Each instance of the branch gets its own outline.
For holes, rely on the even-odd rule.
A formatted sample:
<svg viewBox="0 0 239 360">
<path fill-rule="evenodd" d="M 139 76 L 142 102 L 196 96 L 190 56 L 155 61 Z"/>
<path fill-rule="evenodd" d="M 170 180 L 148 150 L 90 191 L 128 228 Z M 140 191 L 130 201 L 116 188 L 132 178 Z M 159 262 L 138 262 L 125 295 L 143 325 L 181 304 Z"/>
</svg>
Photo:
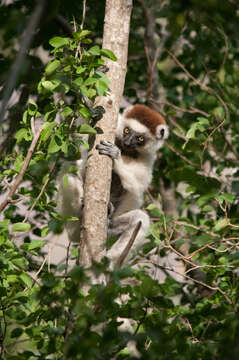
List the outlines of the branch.
<svg viewBox="0 0 239 360">
<path fill-rule="evenodd" d="M 103 43 L 103 48 L 109 49 L 113 51 L 117 58 L 117 62 L 106 59 L 105 64 L 109 69 L 108 76 L 110 80 L 110 96 L 101 98 L 98 105 L 103 105 L 105 109 L 105 113 L 102 119 L 98 122 L 98 126 L 103 130 L 103 134 L 97 134 L 95 142 L 97 144 L 102 140 L 114 142 L 114 136 L 117 123 L 120 103 L 123 92 L 127 65 L 128 42 L 131 12 L 132 8 L 132 0 L 107 0 L 106 4 Z M 112 166 L 112 160 L 106 156 L 100 156 L 95 148 L 93 148 L 88 159 L 86 173 L 84 192 L 84 207 L 82 225 L 80 251 L 80 263 L 83 265 L 89 265 L 93 257 L 93 261 L 99 261 L 103 255 L 103 251 L 107 234 L 107 224 L 108 206 L 110 194 L 110 190 Z"/>
<path fill-rule="evenodd" d="M 26 171 L 30 161 L 35 148 L 37 144 L 39 138 L 42 131 L 42 127 L 40 127 L 37 131 L 33 139 L 22 167 L 20 171 L 13 184 L 11 185 L 10 186 L 10 190 L 5 199 L 0 205 L 0 213 L 4 210 L 7 205 L 12 202 L 12 198 L 19 186 L 21 182 Z"/>
</svg>

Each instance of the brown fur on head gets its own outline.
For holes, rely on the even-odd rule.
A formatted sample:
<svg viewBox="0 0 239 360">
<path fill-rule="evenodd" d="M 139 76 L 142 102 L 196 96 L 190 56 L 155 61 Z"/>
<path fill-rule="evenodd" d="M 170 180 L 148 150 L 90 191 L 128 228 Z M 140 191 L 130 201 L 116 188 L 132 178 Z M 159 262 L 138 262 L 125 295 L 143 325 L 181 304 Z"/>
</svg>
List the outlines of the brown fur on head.
<svg viewBox="0 0 239 360">
<path fill-rule="evenodd" d="M 144 105 L 136 104 L 127 112 L 125 117 L 128 119 L 135 119 L 137 120 L 144 125 L 150 130 L 153 135 L 156 135 L 156 130 L 159 124 L 160 125 L 165 125 L 166 123 L 163 117 L 160 115 L 155 111 Z"/>
</svg>

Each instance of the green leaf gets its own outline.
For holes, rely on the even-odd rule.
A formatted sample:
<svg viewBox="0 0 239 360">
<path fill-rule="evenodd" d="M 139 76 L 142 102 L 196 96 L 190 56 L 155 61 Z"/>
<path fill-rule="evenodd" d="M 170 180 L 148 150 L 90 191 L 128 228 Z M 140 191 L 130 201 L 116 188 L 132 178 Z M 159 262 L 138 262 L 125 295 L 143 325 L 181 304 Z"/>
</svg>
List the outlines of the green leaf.
<svg viewBox="0 0 239 360">
<path fill-rule="evenodd" d="M 96 83 L 96 89 L 99 96 L 103 96 L 108 89 L 108 85 L 103 81 L 100 78 Z"/>
<path fill-rule="evenodd" d="M 88 50 L 88 52 L 89 54 L 97 56 L 98 54 L 98 57 L 101 53 L 100 47 L 97 45 L 92 47 Z"/>
<path fill-rule="evenodd" d="M 70 89 L 70 85 L 66 83 L 62 83 L 61 85 L 63 88 L 66 95 L 68 93 Z"/>
<path fill-rule="evenodd" d="M 2 221 L 0 221 L 0 228 L 1 232 L 7 230 L 9 227 L 10 221 L 9 219 L 5 219 Z"/>
<path fill-rule="evenodd" d="M 6 288 L 1 286 L 0 289 L 0 295 L 1 297 L 6 296 L 7 296 L 7 292 Z"/>
<path fill-rule="evenodd" d="M 52 38 L 49 42 L 52 47 L 57 48 L 61 47 L 62 46 L 68 45 L 70 43 L 70 39 L 68 38 L 59 37 L 56 37 Z"/>
<path fill-rule="evenodd" d="M 103 73 L 99 71 L 96 71 L 95 74 L 95 76 L 99 77 L 99 78 L 107 84 L 111 83 L 110 82 L 109 78 Z"/>
<path fill-rule="evenodd" d="M 79 87 L 83 84 L 83 78 L 81 77 L 79 77 L 73 81 L 73 85 L 74 84 Z"/>
<path fill-rule="evenodd" d="M 215 193 L 211 192 L 213 193 L 207 193 L 206 195 L 200 196 L 198 200 L 197 201 L 197 205 L 200 207 L 204 206 L 206 203 L 214 199 L 215 199 Z"/>
<path fill-rule="evenodd" d="M 147 206 L 147 210 L 152 214 L 162 219 L 163 215 L 157 205 L 156 205 L 152 203 L 153 204 L 151 204 Z"/>
<path fill-rule="evenodd" d="M 26 110 L 23 114 L 23 118 L 22 119 L 24 124 L 26 124 L 28 119 L 28 111 Z"/>
<path fill-rule="evenodd" d="M 86 71 L 87 68 L 82 66 L 78 66 L 76 70 L 76 73 L 79 74 L 84 73 L 82 72 Z"/>
<path fill-rule="evenodd" d="M 63 70 L 63 71 L 67 73 L 67 72 L 71 72 L 71 65 L 68 65 L 64 67 Z"/>
<path fill-rule="evenodd" d="M 23 333 L 23 329 L 18 327 L 18 328 L 13 329 L 13 331 L 11 333 L 11 338 L 16 338 L 20 337 Z"/>
<path fill-rule="evenodd" d="M 45 241 L 41 240 L 32 240 L 29 245 L 28 249 L 31 250 L 35 249 L 36 248 L 41 248 L 46 245 Z"/>
<path fill-rule="evenodd" d="M 209 212 L 214 210 L 212 206 L 208 205 L 204 205 L 206 206 L 203 206 L 202 211 L 205 212 Z"/>
<path fill-rule="evenodd" d="M 186 136 L 188 139 L 197 137 L 196 136 L 196 131 L 199 130 L 200 132 L 204 132 L 206 127 L 210 126 L 209 125 L 209 122 L 207 118 L 201 117 L 198 118 L 199 121 L 192 124 L 186 135 Z"/>
<path fill-rule="evenodd" d="M 81 140 L 80 139 L 80 144 L 88 150 L 90 149 L 90 147 L 88 143 L 88 142 Z"/>
<path fill-rule="evenodd" d="M 62 225 L 62 221 L 61 221 L 57 219 L 51 219 L 49 222 L 49 227 L 52 232 L 58 234 L 62 232 L 63 230 Z"/>
<path fill-rule="evenodd" d="M 46 122 L 44 123 L 42 132 L 40 138 L 40 140 L 45 142 L 45 140 L 46 142 L 51 135 L 52 135 L 53 131 L 53 130 L 56 126 L 57 125 L 56 122 L 52 121 L 54 122 Z"/>
<path fill-rule="evenodd" d="M 87 30 L 83 30 L 79 32 L 73 32 L 73 34 L 72 34 L 74 38 L 74 39 L 79 40 L 91 34 L 91 31 Z"/>
<path fill-rule="evenodd" d="M 68 142 L 64 141 L 63 143 L 62 141 L 61 149 L 66 155 L 68 151 Z"/>
<path fill-rule="evenodd" d="M 107 49 L 101 49 L 100 54 L 105 57 L 113 61 L 117 61 L 117 58 L 111 50 Z"/>
<path fill-rule="evenodd" d="M 49 92 L 52 92 L 59 86 L 60 82 L 61 81 L 55 81 L 43 80 L 42 83 L 43 88 Z"/>
<path fill-rule="evenodd" d="M 89 125 L 87 124 L 82 124 L 80 127 L 79 133 L 80 132 L 82 134 L 97 134 L 96 130 Z"/>
<path fill-rule="evenodd" d="M 67 216 L 63 218 L 67 221 L 79 221 L 79 218 L 77 217 L 71 216 Z"/>
<path fill-rule="evenodd" d="M 22 232 L 29 231 L 31 229 L 31 225 L 27 223 L 23 223 L 20 222 L 13 224 L 12 229 L 13 232 Z"/>
<path fill-rule="evenodd" d="M 91 113 L 90 110 L 85 107 L 82 107 L 79 112 L 80 112 L 80 114 L 84 117 L 88 119 L 91 117 Z"/>
<path fill-rule="evenodd" d="M 219 231 L 226 227 L 227 225 L 228 227 L 228 223 L 227 219 L 222 219 L 220 220 L 216 222 L 215 221 L 214 231 L 218 232 Z"/>
<path fill-rule="evenodd" d="M 60 61 L 58 60 L 54 60 L 49 63 L 47 65 L 45 69 L 46 76 L 47 74 L 48 76 L 54 73 L 56 70 L 60 65 Z"/>
<path fill-rule="evenodd" d="M 17 258 L 13 258 L 12 261 L 12 263 L 18 267 L 19 268 L 24 270 L 28 264 L 28 260 L 24 257 L 19 257 L 19 254 Z"/>
<path fill-rule="evenodd" d="M 14 162 L 14 165 L 15 171 L 19 173 L 22 167 L 24 160 L 23 155 L 21 154 L 19 155 L 18 155 Z"/>
<path fill-rule="evenodd" d="M 37 111 L 38 108 L 36 103 L 31 99 L 29 99 L 28 104 L 28 112 L 30 116 L 34 116 Z"/>
<path fill-rule="evenodd" d="M 54 120 L 55 120 L 56 115 L 56 111 L 55 109 L 47 112 L 46 113 L 44 116 L 44 119 L 47 123 L 48 121 L 50 122 Z"/>
<path fill-rule="evenodd" d="M 91 98 L 95 97 L 96 95 L 96 90 L 91 88 L 91 89 L 88 90 L 88 97 Z"/>
<path fill-rule="evenodd" d="M 32 135 L 29 130 L 30 129 L 20 128 L 22 129 L 18 130 L 14 137 L 16 138 L 17 142 L 18 143 L 20 143 L 24 138 L 27 142 L 28 141 L 32 140 Z"/>
<path fill-rule="evenodd" d="M 72 114 L 73 112 L 73 110 L 68 106 L 67 106 L 61 111 L 61 115 L 68 116 Z"/>
<path fill-rule="evenodd" d="M 82 95 L 87 97 L 88 95 L 88 90 L 86 86 L 85 85 L 81 85 L 80 88 L 80 92 L 81 90 Z"/>
<path fill-rule="evenodd" d="M 95 78 L 89 77 L 84 83 L 85 86 L 88 86 L 96 83 L 97 81 L 97 79 Z"/>
<path fill-rule="evenodd" d="M 233 194 L 228 193 L 224 193 L 224 194 L 217 195 L 216 198 L 220 205 L 222 205 L 224 200 L 230 203 L 231 204 L 232 204 L 235 198 L 235 195 Z"/>
<path fill-rule="evenodd" d="M 56 139 L 56 138 L 54 135 L 51 139 L 50 143 L 48 147 L 48 152 L 50 153 L 54 153 L 58 152 L 61 148 L 61 145 L 57 144 Z"/>
<path fill-rule="evenodd" d="M 49 227 L 47 226 L 45 226 L 41 231 L 41 237 L 46 237 L 50 231 Z"/>
<path fill-rule="evenodd" d="M 21 273 L 20 276 L 20 278 L 26 286 L 30 288 L 32 285 L 32 280 L 30 276 L 25 273 Z"/>
<path fill-rule="evenodd" d="M 225 115 L 225 111 L 223 107 L 221 106 L 216 107 L 213 111 L 214 115 L 220 119 L 221 120 L 223 119 Z"/>
</svg>

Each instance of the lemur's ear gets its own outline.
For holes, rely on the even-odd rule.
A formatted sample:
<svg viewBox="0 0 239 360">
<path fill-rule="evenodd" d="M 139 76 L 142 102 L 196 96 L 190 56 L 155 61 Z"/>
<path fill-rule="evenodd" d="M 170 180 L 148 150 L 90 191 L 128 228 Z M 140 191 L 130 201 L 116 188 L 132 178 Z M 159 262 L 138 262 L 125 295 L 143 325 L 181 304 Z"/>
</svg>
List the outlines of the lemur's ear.
<svg viewBox="0 0 239 360">
<path fill-rule="evenodd" d="M 167 125 L 161 124 L 162 125 L 158 125 L 156 129 L 156 138 L 159 140 L 165 140 L 167 139 L 169 135 L 169 131 Z"/>
</svg>

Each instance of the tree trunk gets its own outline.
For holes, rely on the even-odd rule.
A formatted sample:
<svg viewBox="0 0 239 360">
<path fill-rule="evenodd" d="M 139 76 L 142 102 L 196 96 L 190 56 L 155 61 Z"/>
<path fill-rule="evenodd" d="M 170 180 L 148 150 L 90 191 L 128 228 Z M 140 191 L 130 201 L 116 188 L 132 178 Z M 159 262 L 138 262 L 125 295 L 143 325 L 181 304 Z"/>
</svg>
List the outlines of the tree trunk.
<svg viewBox="0 0 239 360">
<path fill-rule="evenodd" d="M 130 24 L 130 18 L 132 7 L 132 0 L 106 0 L 103 41 L 103 48 L 112 50 L 117 58 L 116 62 L 106 59 L 105 64 L 109 69 L 108 76 L 110 80 L 110 96 L 102 97 L 102 104 L 106 111 L 104 117 L 99 121 L 98 126 L 103 130 L 103 134 L 97 134 L 95 144 L 97 144 L 102 140 L 114 142 L 114 135 L 118 117 L 120 102 L 123 92 L 127 65 L 128 43 Z M 112 160 L 106 156 L 99 155 L 94 147 L 89 155 L 87 165 L 84 192 L 84 209 L 81 235 L 80 256 L 80 263 L 87 266 L 91 264 L 92 260 L 97 261 L 101 259 L 107 236 L 107 225 L 108 205 L 110 193 L 112 166 Z"/>
</svg>

